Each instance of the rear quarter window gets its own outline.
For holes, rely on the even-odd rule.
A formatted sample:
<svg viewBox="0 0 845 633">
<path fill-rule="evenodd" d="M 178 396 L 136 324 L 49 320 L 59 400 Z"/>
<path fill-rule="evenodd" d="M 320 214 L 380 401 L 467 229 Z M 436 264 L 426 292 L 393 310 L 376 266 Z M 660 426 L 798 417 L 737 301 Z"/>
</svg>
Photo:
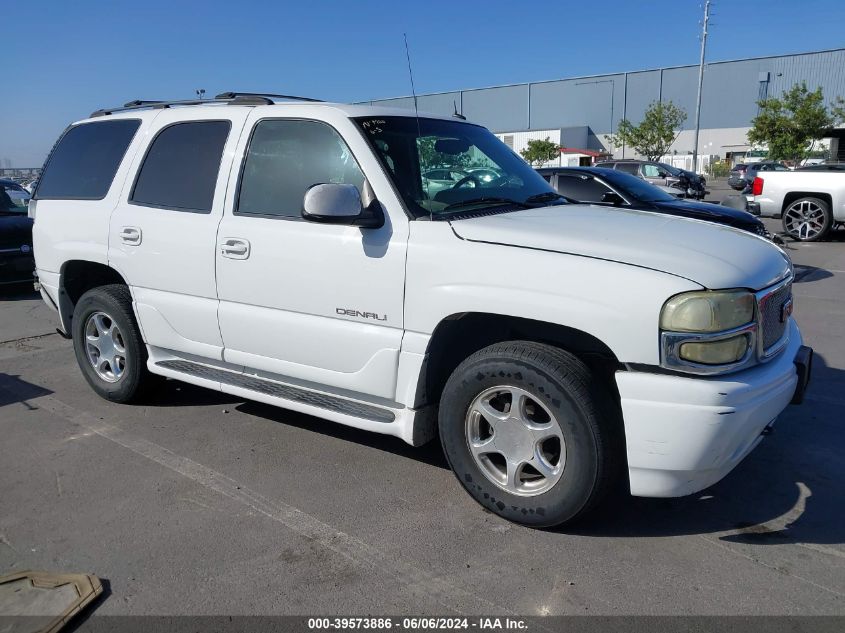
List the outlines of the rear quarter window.
<svg viewBox="0 0 845 633">
<path fill-rule="evenodd" d="M 106 196 L 125 153 L 140 125 L 140 119 L 121 119 L 81 124 L 69 128 L 60 139 L 49 157 L 38 184 L 36 194 L 36 199 L 66 199 L 99 200 Z"/>
</svg>

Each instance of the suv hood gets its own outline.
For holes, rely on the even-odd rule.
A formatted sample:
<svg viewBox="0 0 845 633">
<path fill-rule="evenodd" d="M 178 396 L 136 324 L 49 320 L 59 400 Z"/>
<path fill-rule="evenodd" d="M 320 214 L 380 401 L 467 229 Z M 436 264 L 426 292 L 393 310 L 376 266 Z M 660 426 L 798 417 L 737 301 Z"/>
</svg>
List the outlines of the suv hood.
<svg viewBox="0 0 845 633">
<path fill-rule="evenodd" d="M 769 241 L 747 232 L 712 223 L 645 212 L 588 205 L 568 204 L 450 221 L 452 228 L 459 239 L 563 253 L 612 261 L 656 270 L 688 279 L 710 289 L 742 287 L 758 290 L 771 285 L 788 274 L 792 266 L 784 252 Z"/>
</svg>

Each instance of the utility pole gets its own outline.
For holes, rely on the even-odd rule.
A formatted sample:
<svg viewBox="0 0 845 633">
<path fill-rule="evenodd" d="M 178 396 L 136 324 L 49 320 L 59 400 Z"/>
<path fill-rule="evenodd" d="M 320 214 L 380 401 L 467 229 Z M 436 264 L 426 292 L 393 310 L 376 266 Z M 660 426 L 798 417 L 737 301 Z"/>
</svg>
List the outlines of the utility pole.
<svg viewBox="0 0 845 633">
<path fill-rule="evenodd" d="M 704 7 L 704 17 L 701 44 L 698 85 L 695 119 L 695 128 L 692 172 L 697 172 L 697 167 L 700 125 L 700 116 L 702 93 L 706 46 L 708 31 L 708 24 L 710 16 L 710 8 L 711 0 L 706 0 Z"/>
</svg>

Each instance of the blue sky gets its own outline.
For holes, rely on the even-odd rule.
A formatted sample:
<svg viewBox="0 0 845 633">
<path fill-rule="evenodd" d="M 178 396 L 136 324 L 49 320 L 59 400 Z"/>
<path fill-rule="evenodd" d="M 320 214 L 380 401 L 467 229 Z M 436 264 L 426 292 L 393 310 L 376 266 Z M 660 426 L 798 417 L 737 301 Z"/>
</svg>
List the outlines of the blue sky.
<svg viewBox="0 0 845 633">
<path fill-rule="evenodd" d="M 4 90 L 0 106 L 0 159 L 10 158 L 16 166 L 38 166 L 65 125 L 100 107 L 116 105 L 132 99 L 193 98 L 195 88 L 206 88 L 208 96 L 226 90 L 284 92 L 346 102 L 410 94 L 402 33 L 407 31 L 418 93 L 694 63 L 698 61 L 702 0 L 625 0 L 534 2 L 488 0 L 473 2 L 431 0 L 380 2 L 213 0 L 126 1 L 60 0 L 0 0 L 4 14 L 3 43 Z M 709 61 L 844 47 L 845 0 L 768 0 L 755 2 L 716 0 L 708 46 Z"/>
</svg>

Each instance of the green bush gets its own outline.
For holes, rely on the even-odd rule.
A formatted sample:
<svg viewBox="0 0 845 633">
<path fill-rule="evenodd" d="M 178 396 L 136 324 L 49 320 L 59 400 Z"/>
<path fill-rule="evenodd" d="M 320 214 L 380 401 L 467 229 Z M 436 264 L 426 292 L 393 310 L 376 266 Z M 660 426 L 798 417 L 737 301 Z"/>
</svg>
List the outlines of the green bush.
<svg viewBox="0 0 845 633">
<path fill-rule="evenodd" d="M 730 170 L 730 166 L 727 162 L 719 161 L 715 161 L 709 163 L 706 169 L 707 174 L 713 177 L 728 177 Z"/>
</svg>

